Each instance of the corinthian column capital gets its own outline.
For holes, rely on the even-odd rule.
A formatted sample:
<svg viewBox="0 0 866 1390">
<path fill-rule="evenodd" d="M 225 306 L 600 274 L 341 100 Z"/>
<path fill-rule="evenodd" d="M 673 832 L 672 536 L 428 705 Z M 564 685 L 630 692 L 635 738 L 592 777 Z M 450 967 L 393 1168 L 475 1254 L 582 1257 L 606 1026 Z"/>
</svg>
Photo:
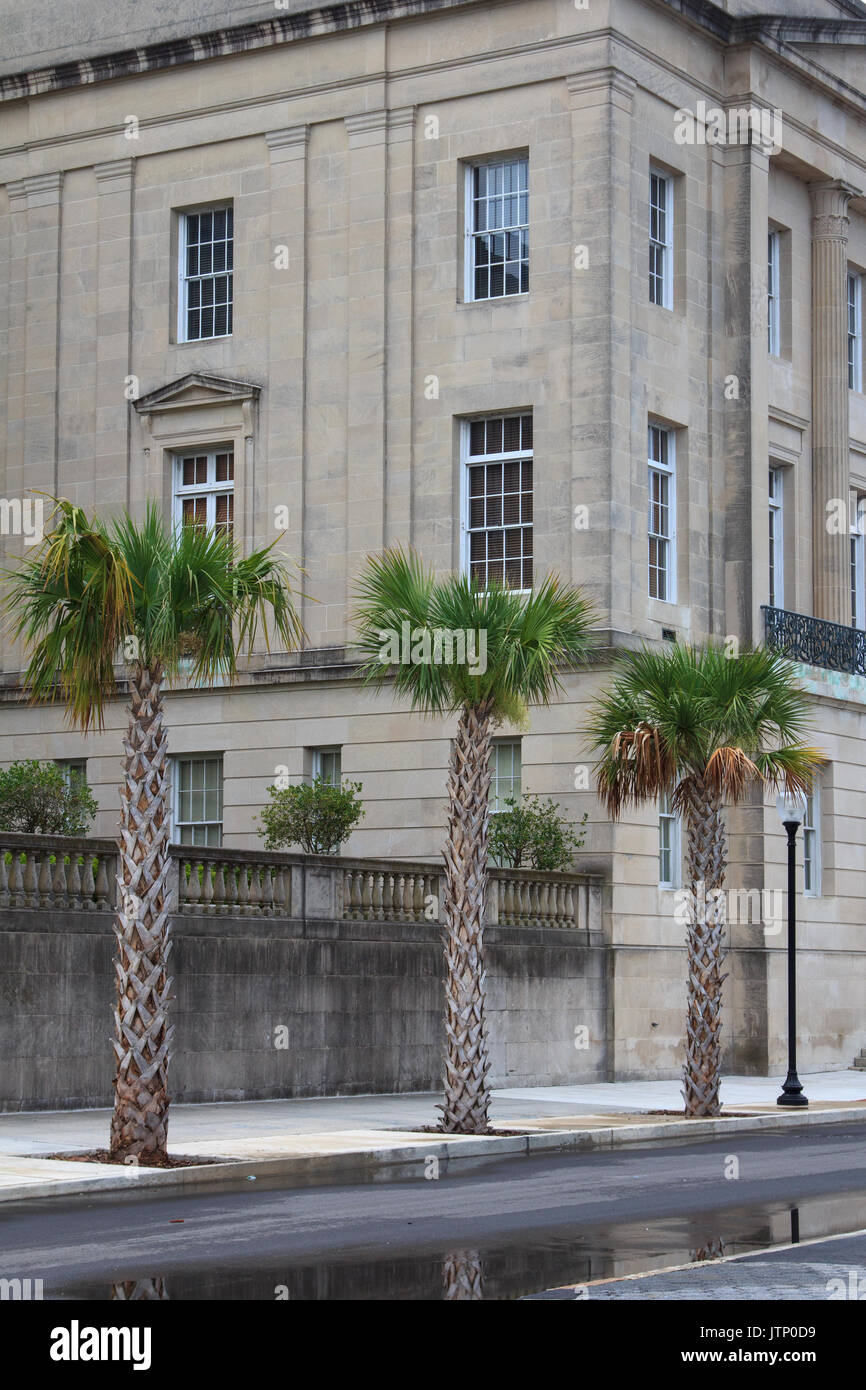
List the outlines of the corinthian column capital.
<svg viewBox="0 0 866 1390">
<path fill-rule="evenodd" d="M 850 201 L 859 191 L 855 187 L 840 179 L 815 181 L 808 184 L 812 207 L 812 238 L 831 238 L 839 240 L 847 240 L 848 223 L 848 208 Z"/>
</svg>

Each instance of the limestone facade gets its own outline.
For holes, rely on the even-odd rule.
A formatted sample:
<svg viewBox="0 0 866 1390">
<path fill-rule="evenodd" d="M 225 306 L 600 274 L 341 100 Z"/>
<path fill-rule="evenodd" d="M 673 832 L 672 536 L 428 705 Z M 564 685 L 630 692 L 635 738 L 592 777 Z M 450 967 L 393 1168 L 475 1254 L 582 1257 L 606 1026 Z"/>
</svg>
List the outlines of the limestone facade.
<svg viewBox="0 0 866 1390">
<path fill-rule="evenodd" d="M 865 542 L 826 519 L 866 492 L 866 93 L 866 12 L 852 0 L 805 0 L 793 5 L 626 0 L 475 2 L 388 0 L 353 17 L 300 4 L 225 6 L 145 5 L 133 52 L 102 0 L 75 7 L 47 48 L 16 1 L 0 83 L 0 496 L 19 500 L 41 489 L 106 513 L 158 497 L 167 514 L 181 505 L 178 458 L 232 456 L 234 531 L 248 549 L 275 539 L 305 567 L 298 598 L 309 640 L 303 654 L 257 651 L 236 689 L 179 690 L 168 699 L 175 756 L 222 758 L 221 833 L 229 846 L 256 845 L 255 816 L 275 775 L 309 776 L 315 750 L 340 748 L 342 775 L 362 782 L 366 813 L 348 852 L 430 860 L 439 854 L 450 728 L 358 688 L 351 647 L 353 586 L 366 553 L 409 543 L 440 573 L 467 563 L 467 421 L 531 414 L 534 576 L 553 570 L 588 589 L 608 652 L 645 641 L 764 640 L 763 606 L 771 602 L 768 469 L 776 470 L 782 518 L 775 533 L 775 608 L 850 626 Z M 683 930 L 675 915 L 675 888 L 659 887 L 659 818 L 649 809 L 612 826 L 594 797 L 580 731 L 591 695 L 610 676 L 608 655 L 519 733 L 522 785 L 590 818 L 581 866 L 607 876 L 605 926 L 612 976 L 611 1075 L 675 1074 L 684 1003 Z M 830 759 L 819 789 L 814 892 L 801 898 L 803 1066 L 847 1067 L 866 1040 L 865 676 L 806 666 L 818 741 Z M 85 739 L 66 728 L 60 708 L 29 708 L 20 696 L 21 652 L 4 646 L 0 757 L 84 758 L 101 807 L 95 833 L 114 833 L 123 706 L 112 707 L 105 732 Z M 725 1040 L 737 1070 L 778 1068 L 784 1059 L 784 934 L 735 925 Z M 472 169 L 525 160 L 528 171 L 529 290 L 497 297 L 472 297 Z M 185 342 L 187 215 L 232 210 L 233 331 Z M 730 816 L 732 888 L 782 888 L 784 839 L 769 801 Z M 666 580 L 648 579 L 648 426 L 664 431 L 670 469 Z M 653 200 L 666 199 L 658 303 L 647 286 Z M 849 284 L 859 325 L 859 372 L 848 386 Z M 21 536 L 3 536 L 7 557 L 21 552 Z"/>
</svg>

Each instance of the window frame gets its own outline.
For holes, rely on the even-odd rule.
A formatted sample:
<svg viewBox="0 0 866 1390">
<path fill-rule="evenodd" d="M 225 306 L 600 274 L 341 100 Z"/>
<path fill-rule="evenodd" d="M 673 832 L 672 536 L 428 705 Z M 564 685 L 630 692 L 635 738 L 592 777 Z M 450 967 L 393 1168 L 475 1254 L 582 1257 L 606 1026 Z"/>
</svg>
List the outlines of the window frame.
<svg viewBox="0 0 866 1390">
<path fill-rule="evenodd" d="M 86 783 L 87 779 L 87 758 L 57 758 L 53 760 L 63 775 L 67 787 L 71 789 L 71 777 L 73 773 Z"/>
<path fill-rule="evenodd" d="M 466 303 L 488 303 L 515 300 L 529 295 L 531 267 L 530 222 L 529 153 L 498 155 L 466 161 L 464 168 L 464 279 L 463 296 Z M 527 217 L 525 223 L 519 222 L 508 227 L 494 230 L 525 232 L 527 241 L 526 265 L 527 269 L 527 288 L 508 293 L 505 289 L 500 295 L 477 296 L 475 292 L 475 273 L 476 269 L 475 248 L 477 239 L 490 231 L 477 231 L 475 224 L 474 178 L 476 170 L 484 168 L 504 167 L 509 164 L 524 164 L 526 168 L 526 183 Z M 522 191 L 517 187 L 518 209 Z M 517 263 L 523 265 L 522 256 Z"/>
<path fill-rule="evenodd" d="M 337 787 L 342 786 L 342 745 L 325 745 L 311 748 L 311 782 L 321 778 L 325 785 Z M 330 757 L 336 760 L 337 773 L 337 781 L 324 780 L 324 759 Z"/>
<path fill-rule="evenodd" d="M 507 530 L 531 530 L 532 553 L 529 557 L 524 556 L 521 542 L 521 570 L 523 571 L 525 559 L 530 558 L 532 563 L 533 585 L 535 578 L 535 546 L 536 536 L 534 512 L 535 494 L 534 414 L 530 408 L 463 417 L 460 422 L 461 504 L 461 571 L 467 576 L 471 575 L 471 541 L 474 534 L 502 531 L 503 536 Z M 508 525 L 492 526 L 471 527 L 471 468 L 529 460 L 532 470 L 532 520 L 528 526 L 522 521 Z M 531 448 L 494 454 L 470 454 L 471 426 L 482 421 L 519 418 L 528 415 L 533 421 L 533 439 Z M 534 590 L 530 588 L 513 588 L 510 592 L 529 596 Z M 505 560 L 505 543 L 503 539 L 503 573 Z M 487 559 L 488 577 L 490 563 Z M 518 494 L 522 499 L 523 489 Z"/>
<path fill-rule="evenodd" d="M 651 163 L 649 167 L 648 237 L 649 263 L 648 297 L 651 304 L 670 311 L 674 309 L 674 215 L 673 178 L 671 174 Z M 664 241 L 653 237 L 653 214 L 661 211 L 664 216 Z M 664 186 L 665 194 L 664 208 L 653 200 L 653 179 L 659 180 Z M 661 251 L 662 275 L 653 270 L 652 257 L 653 247 Z M 660 280 L 662 296 L 661 300 L 653 298 L 653 279 Z"/>
<path fill-rule="evenodd" d="M 512 787 L 508 795 L 514 798 L 517 804 L 521 804 L 522 794 L 522 738 L 517 738 L 501 738 L 491 740 L 491 778 L 489 802 L 491 815 L 500 814 L 507 809 L 504 796 L 500 799 L 499 787 L 500 775 L 498 764 L 499 754 L 506 748 L 511 749 L 511 771 L 509 776 L 501 778 L 503 782 L 508 781 Z M 517 774 L 515 778 L 515 750 L 517 763 Z M 514 788 L 515 779 L 517 786 L 516 794 Z"/>
<path fill-rule="evenodd" d="M 863 290 L 864 274 L 848 269 L 846 284 L 847 374 L 849 390 L 863 392 Z"/>
<path fill-rule="evenodd" d="M 191 208 L 178 211 L 177 300 L 177 319 L 176 332 L 178 344 L 220 341 L 232 336 L 234 324 L 234 204 L 231 200 L 223 204 Z M 225 239 L 232 249 L 232 264 L 230 268 L 204 276 L 198 275 L 190 277 L 186 272 L 188 247 L 189 218 L 206 214 L 215 214 L 221 212 L 231 215 L 232 223 L 231 237 Z M 228 276 L 229 284 L 229 297 L 227 301 L 227 318 L 229 328 L 227 333 L 192 337 L 188 333 L 188 286 L 192 280 L 215 279 L 224 274 Z"/>
<path fill-rule="evenodd" d="M 781 357 L 781 295 L 780 266 L 781 232 L 771 227 L 768 231 L 767 289 L 768 355 L 775 357 Z"/>
<path fill-rule="evenodd" d="M 822 883 L 821 787 L 816 777 L 813 784 L 811 793 L 807 794 L 803 823 L 803 832 L 804 896 L 815 898 L 822 897 Z"/>
<path fill-rule="evenodd" d="M 649 420 L 647 430 L 647 480 L 648 498 L 647 521 L 647 592 L 649 600 L 673 604 L 677 603 L 676 451 L 676 430 L 657 421 Z M 652 530 L 653 492 L 652 487 L 652 475 L 655 471 L 667 478 L 668 488 L 667 510 L 669 521 L 669 535 L 665 536 Z M 666 542 L 668 549 L 668 562 L 664 571 L 666 578 L 666 592 L 664 597 L 652 593 L 652 583 L 651 544 L 653 540 Z M 667 462 L 652 459 L 652 433 L 656 429 L 667 441 Z"/>
<path fill-rule="evenodd" d="M 665 891 L 677 890 L 682 884 L 682 825 L 681 818 L 670 810 L 670 803 L 668 795 L 664 793 L 658 797 L 658 887 Z M 663 853 L 668 856 L 671 872 L 670 878 L 665 879 L 662 871 Z M 663 825 L 668 829 L 668 845 L 663 844 Z"/>
<path fill-rule="evenodd" d="M 224 835 L 225 790 L 224 756 L 223 752 L 213 753 L 175 754 L 171 756 L 171 843 L 181 845 L 189 849 L 215 847 L 222 848 Z M 206 763 L 215 762 L 219 766 L 219 804 L 220 816 L 218 821 L 187 821 L 181 822 L 179 814 L 181 789 L 180 784 L 180 766 L 185 763 L 192 764 L 196 762 Z M 205 826 L 219 826 L 219 834 L 216 845 L 207 840 L 203 844 L 198 844 L 194 841 L 184 841 L 180 838 L 182 827 L 187 825 L 192 827 Z M 205 795 L 207 791 L 206 784 L 202 790 Z"/>
<path fill-rule="evenodd" d="M 769 526 L 768 531 L 768 606 L 784 609 L 785 603 L 784 503 L 784 470 L 772 461 L 769 465 L 768 492 Z"/>
<path fill-rule="evenodd" d="M 850 574 L 851 626 L 859 630 L 866 630 L 866 495 L 859 495 L 855 493 L 852 498 L 853 506 L 853 519 L 850 529 Z"/>
<path fill-rule="evenodd" d="M 177 532 L 183 527 L 183 499 L 205 497 L 207 514 L 205 528 L 213 531 L 216 527 L 216 496 L 227 494 L 231 496 L 231 515 L 228 525 L 229 535 L 235 535 L 234 503 L 236 499 L 235 456 L 234 443 L 194 447 L 171 450 L 172 494 L 172 525 Z M 197 459 L 205 456 L 207 462 L 208 482 L 186 485 L 182 484 L 182 464 L 187 459 Z M 222 455 L 227 455 L 231 463 L 232 478 L 220 481 L 216 480 L 216 459 Z"/>
</svg>

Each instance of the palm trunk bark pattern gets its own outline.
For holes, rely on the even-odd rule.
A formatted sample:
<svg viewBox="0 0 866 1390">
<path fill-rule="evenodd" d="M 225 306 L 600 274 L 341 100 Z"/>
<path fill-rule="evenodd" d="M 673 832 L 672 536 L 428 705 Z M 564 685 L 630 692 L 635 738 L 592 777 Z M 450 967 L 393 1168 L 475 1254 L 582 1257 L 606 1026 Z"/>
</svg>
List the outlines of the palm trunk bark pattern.
<svg viewBox="0 0 866 1390">
<path fill-rule="evenodd" d="M 718 1116 L 721 1111 L 719 1092 L 721 1073 L 721 1017 L 725 918 L 723 888 L 726 858 L 726 835 L 720 799 L 710 793 L 701 781 L 694 779 L 686 786 L 684 806 L 687 829 L 690 894 L 687 942 L 688 952 L 688 993 L 686 1029 L 686 1059 L 683 1075 L 686 1116 Z"/>
<path fill-rule="evenodd" d="M 490 1066 L 485 1016 L 486 976 L 484 965 L 483 932 L 487 879 L 487 842 L 490 778 L 490 706 L 465 707 L 461 713 L 451 758 L 448 783 L 449 805 L 445 863 L 444 939 L 446 968 L 445 1059 L 445 1097 L 440 1130 L 451 1133 L 482 1134 L 488 1131 L 489 1088 L 488 1075 Z"/>
<path fill-rule="evenodd" d="M 125 742 L 124 783 L 121 791 L 119 907 L 114 927 L 117 939 L 115 1030 L 114 1046 L 117 1067 L 110 1147 L 112 1155 L 141 1159 L 166 1154 L 169 1097 L 167 1079 L 173 1030 L 167 1018 L 172 980 L 167 973 L 170 939 L 168 872 L 170 868 L 169 841 L 167 743 L 162 700 L 162 670 L 132 669 L 128 734 Z"/>
</svg>

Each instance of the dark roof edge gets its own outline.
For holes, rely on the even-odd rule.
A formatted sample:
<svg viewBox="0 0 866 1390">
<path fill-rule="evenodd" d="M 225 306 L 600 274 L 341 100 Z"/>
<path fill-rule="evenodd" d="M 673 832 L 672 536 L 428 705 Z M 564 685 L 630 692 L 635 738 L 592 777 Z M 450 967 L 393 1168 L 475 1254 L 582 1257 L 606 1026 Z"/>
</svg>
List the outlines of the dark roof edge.
<svg viewBox="0 0 866 1390">
<path fill-rule="evenodd" d="M 0 101 L 32 97 L 44 92 L 61 90 L 269 47 L 311 37 L 461 7 L 474 0 L 346 0 L 342 3 L 284 15 L 140 47 L 20 72 L 0 77 Z M 763 38 L 777 42 L 837 42 L 866 36 L 866 8 L 851 0 L 834 0 L 853 16 L 850 20 L 830 18 L 788 18 L 776 15 L 732 16 L 710 0 L 662 0 L 663 4 L 725 44 L 759 42 Z"/>
</svg>

